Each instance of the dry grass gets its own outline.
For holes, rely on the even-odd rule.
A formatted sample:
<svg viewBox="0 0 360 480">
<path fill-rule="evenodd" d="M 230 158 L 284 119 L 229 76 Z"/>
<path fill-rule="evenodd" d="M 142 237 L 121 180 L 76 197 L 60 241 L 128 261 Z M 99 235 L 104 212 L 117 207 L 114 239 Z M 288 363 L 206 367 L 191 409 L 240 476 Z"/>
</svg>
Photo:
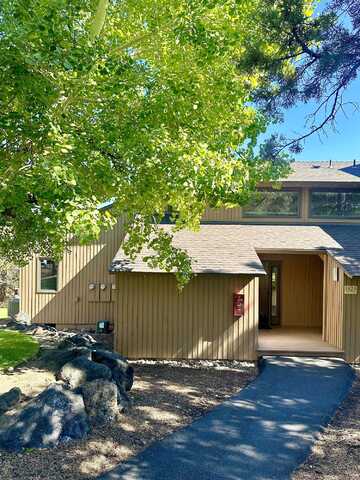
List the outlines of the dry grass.
<svg viewBox="0 0 360 480">
<path fill-rule="evenodd" d="M 295 473 L 291 479 L 296 480 L 358 480 L 360 477 L 360 371 L 358 371 L 357 377 L 354 383 L 350 394 L 338 410 L 332 421 L 315 444 L 312 453 L 305 462 Z"/>
<path fill-rule="evenodd" d="M 186 368 L 166 365 L 143 365 L 139 363 L 135 365 L 136 378 L 131 393 L 134 405 L 130 413 L 121 415 L 118 422 L 106 427 L 94 429 L 87 439 L 54 449 L 34 450 L 17 454 L 1 452 L 0 457 L 1 480 L 13 480 L 17 479 L 36 480 L 50 479 L 55 480 L 78 480 L 91 479 L 135 454 L 154 441 L 191 422 L 239 390 L 255 377 L 255 368 L 248 368 L 243 371 L 237 370 L 226 370 Z M 43 377 L 42 382 L 49 381 Z"/>
</svg>

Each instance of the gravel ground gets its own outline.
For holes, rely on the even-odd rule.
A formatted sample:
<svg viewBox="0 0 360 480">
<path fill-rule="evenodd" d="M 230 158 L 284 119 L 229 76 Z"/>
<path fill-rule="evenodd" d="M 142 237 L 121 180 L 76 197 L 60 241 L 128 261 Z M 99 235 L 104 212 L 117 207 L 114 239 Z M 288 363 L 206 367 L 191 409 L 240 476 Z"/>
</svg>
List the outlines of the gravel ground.
<svg viewBox="0 0 360 480">
<path fill-rule="evenodd" d="M 24 395 L 27 397 L 32 397 L 40 393 L 51 383 L 55 381 L 55 377 L 53 373 L 41 368 L 33 367 L 35 368 L 26 367 L 17 369 L 11 373 L 4 373 L 0 374 L 0 395 L 15 387 L 19 387 Z"/>
<path fill-rule="evenodd" d="M 360 369 L 356 369 L 357 377 L 352 387 L 350 394 L 338 410 L 332 421 L 315 444 L 312 453 L 301 467 L 293 475 L 292 480 L 358 480 L 360 477 Z"/>
<path fill-rule="evenodd" d="M 134 405 L 130 413 L 121 415 L 119 421 L 107 427 L 95 428 L 85 440 L 54 449 L 34 450 L 16 454 L 0 452 L 0 480 L 41 480 L 45 479 L 58 480 L 78 480 L 91 479 L 140 451 L 152 442 L 189 423 L 220 403 L 226 398 L 238 391 L 256 376 L 256 369 L 252 366 L 239 363 L 213 362 L 201 364 L 197 362 L 133 362 L 135 370 L 135 380 L 131 395 Z M 48 372 L 38 371 L 31 382 L 31 369 L 23 368 L 19 375 L 15 372 L 11 375 L 0 375 L 0 384 L 5 391 L 17 378 L 23 378 L 23 384 L 29 384 L 26 394 L 37 393 L 39 387 L 38 382 L 43 386 L 52 380 Z M 2 386 L 6 376 L 7 388 Z"/>
</svg>

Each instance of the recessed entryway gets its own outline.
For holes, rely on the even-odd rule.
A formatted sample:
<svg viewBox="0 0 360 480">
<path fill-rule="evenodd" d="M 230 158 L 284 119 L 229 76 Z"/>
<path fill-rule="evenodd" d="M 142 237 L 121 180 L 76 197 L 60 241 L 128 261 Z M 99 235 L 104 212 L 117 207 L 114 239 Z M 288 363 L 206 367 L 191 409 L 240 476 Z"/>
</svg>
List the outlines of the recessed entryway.
<svg viewBox="0 0 360 480">
<path fill-rule="evenodd" d="M 342 356 L 342 350 L 327 342 L 328 338 L 324 333 L 324 262 L 323 257 L 316 253 L 311 254 L 295 253 L 258 253 L 267 275 L 259 279 L 259 323 L 258 354 L 262 355 L 283 354 L 305 354 Z"/>
<path fill-rule="evenodd" d="M 267 274 L 259 279 L 259 328 L 276 326 L 285 327 L 298 327 L 323 328 L 323 279 L 324 271 L 323 262 L 318 254 L 258 254 Z"/>
</svg>

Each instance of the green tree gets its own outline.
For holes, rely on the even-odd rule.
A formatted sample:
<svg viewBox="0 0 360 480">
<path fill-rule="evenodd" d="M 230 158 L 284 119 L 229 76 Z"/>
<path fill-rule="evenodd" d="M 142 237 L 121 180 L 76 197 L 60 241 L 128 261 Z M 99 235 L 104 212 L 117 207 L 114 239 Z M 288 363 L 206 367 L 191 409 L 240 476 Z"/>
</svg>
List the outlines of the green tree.
<svg viewBox="0 0 360 480">
<path fill-rule="evenodd" d="M 249 49 L 266 53 L 268 59 L 289 51 L 261 22 L 266 11 L 261 0 L 2 0 L 0 8 L 0 156 L 0 255 L 20 263 L 36 252 L 60 256 L 73 234 L 85 242 L 97 237 L 101 228 L 109 227 L 123 214 L 129 235 L 126 247 L 131 256 L 147 243 L 158 255 L 151 260 L 166 270 L 175 269 L 181 283 L 190 276 L 189 260 L 185 253 L 171 247 L 171 237 L 157 229 L 157 223 L 167 209 L 172 210 L 175 228 L 197 228 L 205 207 L 229 206 L 246 202 L 258 182 L 275 180 L 286 173 L 288 166 L 283 159 L 274 160 L 267 149 L 257 149 L 257 137 L 266 129 L 269 119 L 253 106 L 254 93 L 267 76 L 264 69 L 238 68 Z M 297 1 L 297 13 L 302 17 L 309 15 L 309 1 Z M 111 209 L 96 208 L 110 198 L 114 201 Z"/>
<path fill-rule="evenodd" d="M 267 39 L 270 40 L 277 30 L 278 42 L 282 45 L 277 56 L 268 56 L 255 44 L 239 62 L 239 68 L 245 68 L 250 74 L 259 69 L 266 72 L 255 96 L 265 114 L 280 118 L 284 110 L 302 102 L 315 102 L 314 112 L 306 118 L 306 128 L 303 134 L 298 137 L 277 141 L 279 151 L 289 147 L 295 152 L 301 150 L 305 139 L 315 133 L 320 133 L 329 126 L 334 127 L 337 115 L 348 107 L 359 108 L 359 96 L 344 100 L 344 94 L 349 85 L 357 79 L 360 71 L 360 9 L 359 0 L 330 0 L 322 2 L 323 8 L 319 14 L 306 16 L 299 13 L 300 0 L 281 0 L 275 4 L 272 0 L 263 0 L 266 7 L 262 21 L 268 28 Z"/>
</svg>

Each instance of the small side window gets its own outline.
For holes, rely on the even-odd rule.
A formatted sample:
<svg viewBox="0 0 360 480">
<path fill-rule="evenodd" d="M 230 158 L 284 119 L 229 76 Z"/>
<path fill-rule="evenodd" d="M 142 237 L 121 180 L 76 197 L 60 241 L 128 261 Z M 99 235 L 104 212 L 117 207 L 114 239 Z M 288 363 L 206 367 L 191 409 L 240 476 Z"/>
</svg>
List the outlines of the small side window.
<svg viewBox="0 0 360 480">
<path fill-rule="evenodd" d="M 58 288 L 58 266 L 56 262 L 48 258 L 39 258 L 39 291 L 56 292 Z"/>
</svg>

